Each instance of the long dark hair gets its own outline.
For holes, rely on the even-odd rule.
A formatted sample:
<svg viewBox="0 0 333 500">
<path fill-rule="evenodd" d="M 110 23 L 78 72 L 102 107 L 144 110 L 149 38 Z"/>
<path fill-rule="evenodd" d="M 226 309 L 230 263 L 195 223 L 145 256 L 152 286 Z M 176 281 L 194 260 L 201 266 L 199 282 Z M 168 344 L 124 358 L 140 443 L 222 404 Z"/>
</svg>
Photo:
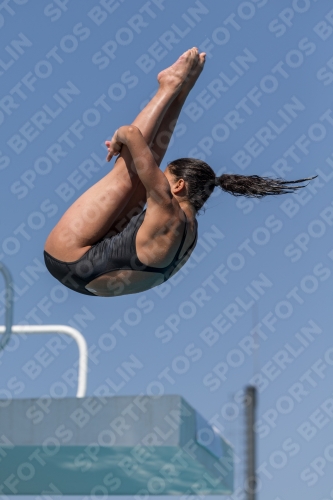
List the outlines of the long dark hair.
<svg viewBox="0 0 333 500">
<path fill-rule="evenodd" d="M 261 198 L 270 195 L 278 195 L 291 193 L 306 186 L 300 185 L 297 186 L 293 185 L 314 179 L 316 177 L 305 178 L 291 181 L 287 181 L 283 179 L 263 177 L 252 175 L 247 176 L 235 174 L 226 174 L 216 177 L 212 168 L 204 161 L 192 158 L 182 158 L 171 162 L 167 168 L 174 176 L 176 180 L 182 179 L 186 182 L 187 188 L 187 199 L 193 206 L 197 212 L 201 209 L 213 191 L 216 186 L 229 193 L 235 196 L 240 196 Z"/>
</svg>

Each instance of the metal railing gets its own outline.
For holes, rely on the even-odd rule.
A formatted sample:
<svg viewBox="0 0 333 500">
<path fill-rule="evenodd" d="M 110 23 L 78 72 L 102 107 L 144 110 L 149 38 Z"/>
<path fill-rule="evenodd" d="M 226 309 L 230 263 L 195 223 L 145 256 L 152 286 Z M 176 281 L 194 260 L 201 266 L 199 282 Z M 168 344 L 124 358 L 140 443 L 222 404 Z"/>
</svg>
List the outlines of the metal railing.
<svg viewBox="0 0 333 500">
<path fill-rule="evenodd" d="M 5 327 L 4 336 L 0 342 L 0 351 L 3 350 L 9 341 L 12 330 L 13 314 L 13 299 L 12 278 L 10 273 L 8 269 L 0 261 L 0 271 L 4 277 L 6 288 L 5 307 L 6 311 L 5 318 Z"/>
<path fill-rule="evenodd" d="M 82 398 L 86 395 L 88 364 L 88 350 L 86 341 L 83 335 L 77 330 L 71 327 L 64 325 L 12 325 L 13 317 L 13 290 L 11 286 L 12 282 L 11 276 L 7 268 L 0 262 L 0 271 L 3 275 L 6 283 L 6 313 L 5 326 L 0 326 L 0 334 L 4 334 L 4 337 L 0 343 L 0 351 L 3 350 L 10 340 L 10 334 L 24 334 L 59 333 L 68 335 L 76 341 L 78 347 L 79 353 L 78 378 L 78 385 L 76 397 Z"/>
<path fill-rule="evenodd" d="M 39 334 L 50 333 L 62 333 L 71 336 L 76 342 L 78 347 L 79 353 L 78 380 L 77 397 L 80 398 L 84 397 L 86 393 L 88 364 L 88 350 L 86 341 L 82 334 L 77 330 L 71 327 L 64 325 L 12 325 L 12 334 L 31 334 L 35 333 Z M 0 325 L 0 334 L 5 333 L 5 327 Z"/>
</svg>

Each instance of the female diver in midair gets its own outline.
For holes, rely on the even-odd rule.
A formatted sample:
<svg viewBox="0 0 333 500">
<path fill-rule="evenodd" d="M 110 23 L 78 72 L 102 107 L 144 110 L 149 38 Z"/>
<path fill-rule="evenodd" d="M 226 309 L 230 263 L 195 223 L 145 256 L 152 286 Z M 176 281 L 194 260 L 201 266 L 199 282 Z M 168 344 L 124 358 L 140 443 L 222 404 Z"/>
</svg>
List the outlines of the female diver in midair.
<svg viewBox="0 0 333 500">
<path fill-rule="evenodd" d="M 130 126 L 123 126 L 118 129 L 110 141 L 106 141 L 108 152 L 107 160 L 119 155 L 113 169 L 108 174 L 80 196 L 66 212 L 50 234 L 45 244 L 44 256 L 46 265 L 51 274 L 67 287 L 82 294 L 107 297 L 136 293 L 152 288 L 166 281 L 184 265 L 196 245 L 198 230 L 196 216 L 216 186 L 236 196 L 260 197 L 288 193 L 303 187 L 289 185 L 307 180 L 288 181 L 260 177 L 224 174 L 217 178 L 211 167 L 203 161 L 191 158 L 183 158 L 170 162 L 164 173 L 158 168 L 166 151 L 182 107 L 203 68 L 205 61 L 205 53 L 199 54 L 196 47 L 185 52 L 172 66 L 158 74 L 159 90 Z M 146 210 L 142 211 L 146 203 Z"/>
</svg>

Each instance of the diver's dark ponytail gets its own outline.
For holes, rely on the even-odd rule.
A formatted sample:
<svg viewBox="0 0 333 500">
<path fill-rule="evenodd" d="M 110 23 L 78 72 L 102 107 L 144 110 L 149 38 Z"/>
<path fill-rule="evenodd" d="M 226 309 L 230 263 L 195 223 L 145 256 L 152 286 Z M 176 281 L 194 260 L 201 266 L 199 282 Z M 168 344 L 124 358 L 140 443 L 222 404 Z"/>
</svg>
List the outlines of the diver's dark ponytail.
<svg viewBox="0 0 333 500">
<path fill-rule="evenodd" d="M 255 197 L 259 198 L 270 195 L 278 195 L 292 193 L 306 186 L 303 185 L 294 185 L 315 179 L 315 177 L 306 178 L 290 181 L 276 178 L 262 177 L 255 175 L 246 176 L 235 174 L 226 174 L 216 177 L 213 169 L 206 163 L 201 160 L 192 158 L 182 158 L 173 161 L 168 165 L 168 169 L 174 175 L 176 179 L 184 179 L 187 185 L 187 198 L 197 212 L 201 209 L 217 185 L 223 190 L 235 196 Z"/>
<path fill-rule="evenodd" d="M 270 195 L 278 195 L 292 193 L 306 186 L 300 185 L 295 186 L 292 184 L 297 184 L 312 180 L 317 176 L 290 181 L 286 181 L 282 179 L 275 178 L 262 177 L 255 175 L 246 176 L 235 174 L 225 174 L 215 178 L 215 185 L 220 187 L 223 190 L 235 196 L 240 196 L 261 198 Z"/>
</svg>

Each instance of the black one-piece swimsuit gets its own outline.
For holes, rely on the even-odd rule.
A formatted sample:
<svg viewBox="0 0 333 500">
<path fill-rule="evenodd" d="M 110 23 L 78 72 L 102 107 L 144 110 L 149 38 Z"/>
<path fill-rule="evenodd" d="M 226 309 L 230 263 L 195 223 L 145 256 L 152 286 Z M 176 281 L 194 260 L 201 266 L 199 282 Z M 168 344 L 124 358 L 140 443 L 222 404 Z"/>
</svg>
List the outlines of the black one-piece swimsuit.
<svg viewBox="0 0 333 500">
<path fill-rule="evenodd" d="M 124 230 L 120 233 L 111 237 L 106 237 L 95 244 L 78 260 L 71 262 L 63 262 L 53 257 L 44 250 L 44 258 L 46 267 L 51 274 L 65 286 L 75 291 L 86 295 L 97 296 L 85 288 L 87 284 L 96 278 L 111 271 L 122 270 L 144 271 L 162 274 L 165 277 L 163 282 L 167 281 L 175 269 L 187 256 L 191 250 L 195 247 L 198 236 L 198 230 L 193 242 L 180 260 L 179 257 L 183 247 L 187 233 L 187 228 L 188 222 L 185 213 L 185 227 L 180 245 L 174 258 L 170 264 L 163 268 L 156 268 L 147 266 L 140 262 L 137 255 L 135 242 L 137 233 L 144 220 L 146 210 L 137 215 L 132 218 Z"/>
</svg>

